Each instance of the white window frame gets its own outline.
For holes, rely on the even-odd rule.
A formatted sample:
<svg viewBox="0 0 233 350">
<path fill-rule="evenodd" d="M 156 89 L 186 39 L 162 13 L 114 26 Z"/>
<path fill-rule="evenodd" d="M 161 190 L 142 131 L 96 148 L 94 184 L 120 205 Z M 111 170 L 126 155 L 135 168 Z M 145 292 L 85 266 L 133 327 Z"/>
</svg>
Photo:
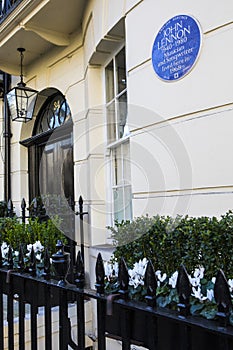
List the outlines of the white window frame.
<svg viewBox="0 0 233 350">
<path fill-rule="evenodd" d="M 127 209 L 126 196 L 126 189 L 130 189 L 131 194 L 130 173 L 128 178 L 125 182 L 125 172 L 124 159 L 122 156 L 120 159 L 121 164 L 120 168 L 122 173 L 121 175 L 122 183 L 118 184 L 115 181 L 114 167 L 115 159 L 114 160 L 116 148 L 120 150 L 121 156 L 123 153 L 123 147 L 127 142 L 127 147 L 130 147 L 129 141 L 130 137 L 129 133 L 121 137 L 119 131 L 119 113 L 117 104 L 119 103 L 119 98 L 125 93 L 127 97 L 127 76 L 126 79 L 126 88 L 118 93 L 117 89 L 118 81 L 116 65 L 116 57 L 124 47 L 123 45 L 113 54 L 111 58 L 107 63 L 104 68 L 104 76 L 106 79 L 106 69 L 113 60 L 113 72 L 114 94 L 113 98 L 110 101 L 106 102 L 105 114 L 106 126 L 106 155 L 108 167 L 107 167 L 109 188 L 107 196 L 108 200 L 107 201 L 109 204 L 108 213 L 111 213 L 109 220 L 112 227 L 116 219 L 116 213 L 114 209 L 114 190 L 121 189 L 123 190 L 123 215 L 122 220 L 132 220 L 132 198 L 130 205 L 130 210 L 125 210 Z M 115 117 L 114 119 L 116 128 L 115 133 L 116 139 L 109 143 L 108 136 L 108 122 L 107 107 L 114 103 L 115 111 L 114 109 Z M 107 88 L 105 88 L 105 101 L 107 101 Z M 107 83 L 105 79 L 105 87 Z M 125 215 L 130 212 L 130 215 Z M 126 124 L 127 126 L 127 119 Z"/>
</svg>

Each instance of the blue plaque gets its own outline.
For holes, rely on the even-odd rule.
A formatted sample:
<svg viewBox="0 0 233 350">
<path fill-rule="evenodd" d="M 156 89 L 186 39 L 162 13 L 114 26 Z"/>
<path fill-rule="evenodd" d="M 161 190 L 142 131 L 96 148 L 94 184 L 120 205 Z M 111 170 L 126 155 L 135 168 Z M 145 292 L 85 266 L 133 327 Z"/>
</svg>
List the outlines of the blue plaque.
<svg viewBox="0 0 233 350">
<path fill-rule="evenodd" d="M 163 26 L 158 33 L 153 44 L 152 55 L 153 68 L 158 76 L 165 81 L 175 81 L 181 78 L 191 70 L 197 59 L 200 51 L 201 43 L 201 32 L 199 24 L 194 18 L 187 15 L 179 15 L 172 18 L 167 22 Z"/>
</svg>

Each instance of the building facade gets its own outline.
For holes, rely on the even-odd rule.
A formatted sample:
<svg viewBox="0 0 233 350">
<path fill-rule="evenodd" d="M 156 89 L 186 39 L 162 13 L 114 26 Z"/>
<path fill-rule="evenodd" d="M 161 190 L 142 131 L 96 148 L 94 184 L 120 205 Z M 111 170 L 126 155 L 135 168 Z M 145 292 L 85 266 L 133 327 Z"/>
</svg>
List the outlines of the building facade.
<svg viewBox="0 0 233 350">
<path fill-rule="evenodd" d="M 17 2 L 2 1 L 2 15 L 0 21 L 0 68 L 11 80 L 10 88 L 18 84 L 20 72 L 18 47 L 24 48 L 23 73 L 25 84 L 38 91 L 31 121 L 26 123 L 10 121 L 10 135 L 6 133 L 6 104 L 3 99 L 7 92 L 3 88 L 0 131 L 1 136 L 0 183 L 1 199 L 9 200 L 9 194 L 15 205 L 15 210 L 19 212 L 22 197 L 30 200 L 36 196 L 61 196 L 74 202 L 75 207 L 73 213 L 74 227 L 67 229 L 67 235 L 80 244 L 78 217 L 74 213 L 78 210 L 79 195 L 83 196 L 85 212 L 84 241 L 87 257 L 111 243 L 110 234 L 106 227 L 114 224 L 114 220 L 127 220 L 142 215 L 168 214 L 172 216 L 187 214 L 195 216 L 204 215 L 220 215 L 233 208 L 233 167 L 230 154 L 232 146 L 233 108 L 232 86 L 233 76 L 233 48 L 231 44 L 233 36 L 233 3 L 229 0 L 200 2 L 141 0 L 43 0 L 25 0 Z M 200 33 L 197 58 L 185 45 L 197 40 L 197 35 L 191 38 L 191 22 L 185 22 L 187 16 L 193 20 Z M 6 138 L 10 146 L 10 165 L 6 168 Z M 185 62 L 185 58 L 196 61 L 190 66 Z M 157 55 L 161 51 L 163 55 L 159 63 Z M 185 74 L 176 76 L 184 67 Z M 163 78 L 168 71 L 170 78 Z M 92 260 L 87 258 L 86 265 Z M 177 43 L 174 51 L 173 43 Z"/>
</svg>

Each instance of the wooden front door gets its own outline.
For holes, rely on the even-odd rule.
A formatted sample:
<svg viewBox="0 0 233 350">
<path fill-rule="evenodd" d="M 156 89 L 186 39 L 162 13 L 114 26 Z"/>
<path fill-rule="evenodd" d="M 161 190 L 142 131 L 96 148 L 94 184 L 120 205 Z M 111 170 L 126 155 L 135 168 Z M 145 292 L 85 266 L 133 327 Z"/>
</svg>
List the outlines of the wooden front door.
<svg viewBox="0 0 233 350">
<path fill-rule="evenodd" d="M 39 153 L 41 156 L 39 162 L 39 179 L 38 177 L 39 185 L 39 191 L 40 195 L 47 195 L 64 196 L 68 201 L 74 199 L 73 163 L 73 149 L 71 139 L 67 137 L 67 139 L 57 141 L 53 143 L 49 143 L 44 146 L 40 146 Z"/>
</svg>

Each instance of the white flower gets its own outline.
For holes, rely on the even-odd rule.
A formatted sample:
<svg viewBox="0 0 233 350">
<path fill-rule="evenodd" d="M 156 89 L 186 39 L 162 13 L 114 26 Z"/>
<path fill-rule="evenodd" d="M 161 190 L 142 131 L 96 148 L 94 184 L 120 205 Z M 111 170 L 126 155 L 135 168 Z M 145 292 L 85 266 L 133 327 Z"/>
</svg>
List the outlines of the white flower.
<svg viewBox="0 0 233 350">
<path fill-rule="evenodd" d="M 32 244 L 28 244 L 27 246 L 27 250 L 30 252 L 26 255 L 30 255 L 31 253 L 32 248 Z"/>
<path fill-rule="evenodd" d="M 36 241 L 33 245 L 33 248 L 35 253 L 40 252 L 42 252 L 44 250 L 44 246 L 42 245 L 40 241 Z"/>
<path fill-rule="evenodd" d="M 171 284 L 172 288 L 175 288 L 176 286 L 178 275 L 178 271 L 175 271 L 169 279 L 169 282 L 168 282 L 170 286 Z"/>
<path fill-rule="evenodd" d="M 193 287 L 192 290 L 192 294 L 193 296 L 201 301 L 203 301 L 207 299 L 207 296 L 203 296 L 203 294 L 201 292 L 201 287 L 199 286 L 196 288 Z"/>
<path fill-rule="evenodd" d="M 193 276 L 194 277 L 190 276 L 189 277 L 190 282 L 193 287 L 198 287 L 200 284 L 201 279 L 203 279 L 204 275 L 204 270 L 205 270 L 204 268 L 200 266 L 199 268 L 195 268 L 193 275 Z"/>
<path fill-rule="evenodd" d="M 204 269 L 205 271 L 204 267 L 199 266 L 201 267 L 197 268 L 195 268 L 194 275 L 195 279 L 196 278 L 202 279 L 204 276 Z"/>
<path fill-rule="evenodd" d="M 199 286 L 196 288 L 193 287 L 192 290 L 192 294 L 193 296 L 201 301 L 203 300 L 203 295 L 202 295 L 200 286 Z"/>
<path fill-rule="evenodd" d="M 199 286 L 200 282 L 200 279 L 198 278 L 193 278 L 190 276 L 189 275 L 189 279 L 192 286 L 195 287 Z"/>
<path fill-rule="evenodd" d="M 37 253 L 35 256 L 37 260 L 41 261 L 41 253 Z"/>
<path fill-rule="evenodd" d="M 134 277 L 132 278 L 130 278 L 129 283 L 129 285 L 131 285 L 135 288 L 137 288 L 141 283 L 142 282 L 139 276 L 138 275 L 134 275 Z"/>
<path fill-rule="evenodd" d="M 202 293 L 201 292 L 201 288 L 200 286 L 196 287 L 198 288 L 192 287 L 192 294 L 193 296 L 201 301 L 204 301 L 208 299 L 210 301 L 212 301 L 214 297 L 214 293 L 213 289 L 207 289 L 207 295 L 205 296 L 204 297 Z"/>
<path fill-rule="evenodd" d="M 166 273 L 163 273 L 163 275 L 161 275 L 161 270 L 157 270 L 155 273 L 157 277 L 159 282 L 163 282 L 167 277 Z"/>
<path fill-rule="evenodd" d="M 143 275 L 144 276 L 147 264 L 147 259 L 144 258 L 143 260 L 140 259 L 138 263 L 137 261 L 134 265 L 133 270 L 140 275 Z"/>
<path fill-rule="evenodd" d="M 119 271 L 118 263 L 116 262 L 114 262 L 114 264 L 107 262 L 105 262 L 104 265 L 105 275 L 107 278 L 109 280 L 114 277 L 117 277 L 118 275 L 118 269 Z"/>
<path fill-rule="evenodd" d="M 3 259 L 6 259 L 8 254 L 9 248 L 9 247 L 6 242 L 3 242 L 1 246 L 1 250 Z"/>
<path fill-rule="evenodd" d="M 117 262 L 115 261 L 113 265 L 113 272 L 115 276 L 118 276 L 119 268 L 119 266 Z"/>
<path fill-rule="evenodd" d="M 1 250 L 2 249 L 8 248 L 8 244 L 5 242 L 3 242 L 1 246 Z"/>
<path fill-rule="evenodd" d="M 42 245 L 40 241 L 37 241 L 33 244 L 29 244 L 27 245 L 27 249 L 28 253 L 26 254 L 29 258 L 30 257 L 32 249 L 32 246 L 35 253 L 40 253 L 44 250 L 44 246 Z"/>
<path fill-rule="evenodd" d="M 233 291 L 233 279 L 229 279 L 228 282 L 229 287 L 231 292 Z"/>
<path fill-rule="evenodd" d="M 212 277 L 211 282 L 212 280 L 212 282 L 214 285 L 216 281 L 216 277 Z"/>
<path fill-rule="evenodd" d="M 111 272 L 111 266 L 110 268 L 111 265 L 107 262 L 104 263 L 105 276 L 108 278 L 110 276 Z"/>
<path fill-rule="evenodd" d="M 140 260 L 134 264 L 133 269 L 130 269 L 128 272 L 130 278 L 129 279 L 129 285 L 135 286 L 133 287 L 136 288 L 140 285 L 144 285 L 144 277 L 148 261 L 145 257 L 143 260 Z"/>
<path fill-rule="evenodd" d="M 208 298 L 211 302 L 212 301 L 214 297 L 214 293 L 213 289 L 207 289 L 207 300 Z"/>
</svg>

